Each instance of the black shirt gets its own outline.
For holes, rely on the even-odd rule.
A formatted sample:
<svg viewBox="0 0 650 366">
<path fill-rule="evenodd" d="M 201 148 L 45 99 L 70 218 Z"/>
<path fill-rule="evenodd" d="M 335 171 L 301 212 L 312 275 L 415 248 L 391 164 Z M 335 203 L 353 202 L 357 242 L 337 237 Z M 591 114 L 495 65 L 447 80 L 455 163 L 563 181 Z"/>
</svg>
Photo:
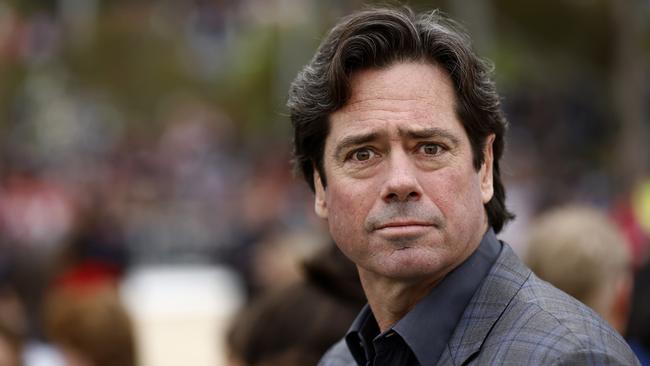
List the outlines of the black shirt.
<svg viewBox="0 0 650 366">
<path fill-rule="evenodd" d="M 470 300 L 500 254 L 502 246 L 491 227 L 484 236 L 478 248 L 459 266 L 453 270 L 425 297 L 409 312 L 389 329 L 380 334 L 378 325 L 368 305 L 364 307 L 353 323 L 345 338 L 347 344 L 358 365 L 365 366 L 385 365 L 396 366 L 422 366 L 435 365 Z"/>
</svg>

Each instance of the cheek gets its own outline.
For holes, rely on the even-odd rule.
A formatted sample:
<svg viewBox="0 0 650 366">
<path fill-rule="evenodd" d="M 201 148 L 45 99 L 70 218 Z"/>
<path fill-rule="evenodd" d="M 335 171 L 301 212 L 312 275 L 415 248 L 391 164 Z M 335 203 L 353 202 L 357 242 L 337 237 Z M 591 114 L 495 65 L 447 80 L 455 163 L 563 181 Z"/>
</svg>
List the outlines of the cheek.
<svg viewBox="0 0 650 366">
<path fill-rule="evenodd" d="M 343 187 L 330 187 L 330 190 L 328 198 L 328 205 L 330 209 L 330 221 L 343 222 L 347 221 L 356 222 L 362 216 L 361 207 L 362 206 L 361 201 L 354 190 Z M 349 186 L 351 189 L 352 185 Z"/>
<path fill-rule="evenodd" d="M 475 213 L 477 207 L 482 207 L 481 195 L 478 175 L 473 171 L 466 171 L 449 169 L 441 172 L 435 178 L 428 182 L 429 191 L 429 195 L 448 220 L 448 224 L 462 223 L 465 220 L 459 220 L 459 217 L 466 217 Z"/>
<path fill-rule="evenodd" d="M 344 244 L 343 242 L 351 240 L 357 242 L 361 239 L 360 237 L 364 232 L 364 223 L 370 209 L 375 201 L 376 195 L 371 187 L 364 186 L 365 189 L 355 189 L 360 185 L 353 183 L 349 184 L 333 185 L 328 188 L 328 197 L 329 217 L 328 219 L 331 233 L 335 240 L 340 244 Z"/>
</svg>

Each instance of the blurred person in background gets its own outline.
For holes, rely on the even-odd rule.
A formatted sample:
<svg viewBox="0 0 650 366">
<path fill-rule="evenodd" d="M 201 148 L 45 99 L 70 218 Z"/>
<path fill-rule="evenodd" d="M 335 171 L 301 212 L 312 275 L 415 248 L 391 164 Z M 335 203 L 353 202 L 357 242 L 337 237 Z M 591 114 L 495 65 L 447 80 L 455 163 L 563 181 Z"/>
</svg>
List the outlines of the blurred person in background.
<svg viewBox="0 0 650 366">
<path fill-rule="evenodd" d="M 12 327 L 5 324 L 3 320 L 0 320 L 0 366 L 23 366 L 22 357 L 24 339 L 22 334 L 16 332 Z"/>
<path fill-rule="evenodd" d="M 299 281 L 270 288 L 251 301 L 239 314 L 231 327 L 228 338 L 230 352 L 229 361 L 231 366 L 292 366 L 315 365 L 323 353 L 337 341 L 345 331 L 365 302 L 365 297 L 359 283 L 358 274 L 355 267 L 333 244 L 324 248 L 303 263 L 303 278 Z"/>
<path fill-rule="evenodd" d="M 249 267 L 252 273 L 248 282 L 252 286 L 251 297 L 255 297 L 259 293 L 275 288 L 284 287 L 304 279 L 304 272 L 302 263 L 323 250 L 327 246 L 322 237 L 310 231 L 282 231 L 274 235 L 267 235 L 262 242 L 255 243 L 250 254 L 251 263 Z"/>
<path fill-rule="evenodd" d="M 643 365 L 650 365 L 650 270 L 650 261 L 646 260 L 642 266 L 635 274 L 631 311 L 627 330 L 627 334 L 630 345 L 637 355 Z"/>
<path fill-rule="evenodd" d="M 56 281 L 48 294 L 44 305 L 45 333 L 49 340 L 59 348 L 68 366 L 136 366 L 136 349 L 131 320 L 122 303 L 116 285 L 116 272 L 113 267 L 96 262 L 86 262 L 67 271 Z"/>
<path fill-rule="evenodd" d="M 625 335 L 629 316 L 633 282 L 632 261 L 629 245 L 617 226 L 603 213 L 596 208 L 585 206 L 570 205 L 547 211 L 533 222 L 527 247 L 526 262 L 536 275 L 564 291 L 593 309 L 612 325 L 619 333 Z"/>
<path fill-rule="evenodd" d="M 597 208 L 578 205 L 567 205 L 547 211 L 533 221 L 529 236 L 526 255 L 526 262 L 535 274 L 566 292 L 593 309 L 614 327 L 617 331 L 628 339 L 631 347 L 643 365 L 650 364 L 650 355 L 648 351 L 650 344 L 650 318 L 648 314 L 648 287 L 650 272 L 647 265 L 635 274 L 633 272 L 634 263 L 629 242 L 616 224 Z"/>
<path fill-rule="evenodd" d="M 24 306 L 21 300 L 12 285 L 6 268 L 0 267 L 0 366 L 15 366 L 22 365 L 23 354 L 27 337 L 27 319 Z"/>
<path fill-rule="evenodd" d="M 295 164 L 315 193 L 314 212 L 328 223 L 331 236 L 344 254 L 356 264 L 368 303 L 358 315 L 345 337 L 327 352 L 319 363 L 324 366 L 359 365 L 499 364 L 639 364 L 626 342 L 589 308 L 532 274 L 508 246 L 495 237 L 513 216 L 507 209 L 499 167 L 503 151 L 506 123 L 488 65 L 474 54 L 468 37 L 453 21 L 436 11 L 416 15 L 409 8 L 372 8 L 346 16 L 328 33 L 310 62 L 299 73 L 290 88 L 288 105 L 294 129 Z"/>
<path fill-rule="evenodd" d="M 30 262 L 23 252 L 20 263 L 10 256 L 0 256 L 0 335 L 2 339 L 2 346 L 0 346 L 0 365 L 53 366 L 64 366 L 61 359 L 60 355 L 55 348 L 44 342 L 40 334 L 40 318 L 31 313 L 28 304 L 32 301 L 31 305 L 36 309 L 40 310 L 41 303 L 38 291 L 42 288 L 38 284 L 47 282 L 46 275 L 50 271 L 43 268 L 38 268 L 30 272 L 28 267 L 40 264 L 37 260 Z"/>
</svg>

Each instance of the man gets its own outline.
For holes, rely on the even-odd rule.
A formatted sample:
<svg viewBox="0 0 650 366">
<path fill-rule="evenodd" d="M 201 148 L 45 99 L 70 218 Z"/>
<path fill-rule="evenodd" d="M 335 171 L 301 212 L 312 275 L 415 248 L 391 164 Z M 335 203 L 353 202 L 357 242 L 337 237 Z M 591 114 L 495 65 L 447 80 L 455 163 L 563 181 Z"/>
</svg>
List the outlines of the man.
<svg viewBox="0 0 650 366">
<path fill-rule="evenodd" d="M 505 243 L 500 243 L 495 236 L 512 216 L 504 206 L 505 194 L 498 170 L 506 124 L 493 83 L 489 78 L 489 67 L 472 53 L 467 36 L 456 29 L 454 23 L 435 12 L 415 16 L 409 9 L 380 8 L 355 13 L 338 23 L 323 41 L 311 62 L 299 73 L 290 90 L 288 105 L 294 126 L 295 162 L 315 193 L 315 212 L 328 222 L 331 234 L 338 246 L 356 265 L 368 301 L 343 340 L 329 350 L 319 363 L 326 366 L 350 365 L 573 364 L 638 364 L 624 340 L 590 309 L 534 276 Z"/>
<path fill-rule="evenodd" d="M 526 263 L 536 275 L 576 298 L 594 310 L 618 332 L 625 336 L 630 309 L 633 284 L 632 261 L 629 245 L 621 232 L 611 220 L 596 208 L 585 206 L 570 205 L 547 211 L 533 222 L 528 242 L 525 259 Z"/>
</svg>

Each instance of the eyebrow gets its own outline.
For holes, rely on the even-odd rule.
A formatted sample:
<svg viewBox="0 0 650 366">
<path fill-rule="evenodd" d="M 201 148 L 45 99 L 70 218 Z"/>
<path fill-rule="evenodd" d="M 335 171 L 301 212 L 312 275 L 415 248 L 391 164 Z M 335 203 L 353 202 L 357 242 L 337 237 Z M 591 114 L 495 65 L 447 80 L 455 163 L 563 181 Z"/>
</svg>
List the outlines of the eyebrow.
<svg viewBox="0 0 650 366">
<path fill-rule="evenodd" d="M 371 132 L 367 133 L 347 136 L 340 141 L 336 147 L 334 153 L 334 157 L 338 157 L 345 150 L 351 147 L 361 145 L 375 140 L 379 138 L 379 133 L 375 132 Z"/>
<path fill-rule="evenodd" d="M 398 130 L 398 134 L 402 137 L 406 136 L 413 139 L 423 139 L 435 137 L 446 139 L 450 141 L 451 143 L 456 145 L 460 143 L 460 139 L 456 136 L 446 130 L 438 128 L 428 128 L 408 130 L 400 128 Z"/>
<path fill-rule="evenodd" d="M 443 129 L 435 128 L 410 129 L 408 130 L 399 128 L 398 131 L 398 135 L 402 137 L 406 136 L 412 139 L 425 139 L 435 137 L 442 138 L 450 141 L 453 145 L 457 145 L 461 142 L 458 137 Z M 335 149 L 333 156 L 336 158 L 344 151 L 352 147 L 365 144 L 372 141 L 379 139 L 381 133 L 375 132 L 369 132 L 361 134 L 346 136 L 339 142 Z"/>
</svg>

